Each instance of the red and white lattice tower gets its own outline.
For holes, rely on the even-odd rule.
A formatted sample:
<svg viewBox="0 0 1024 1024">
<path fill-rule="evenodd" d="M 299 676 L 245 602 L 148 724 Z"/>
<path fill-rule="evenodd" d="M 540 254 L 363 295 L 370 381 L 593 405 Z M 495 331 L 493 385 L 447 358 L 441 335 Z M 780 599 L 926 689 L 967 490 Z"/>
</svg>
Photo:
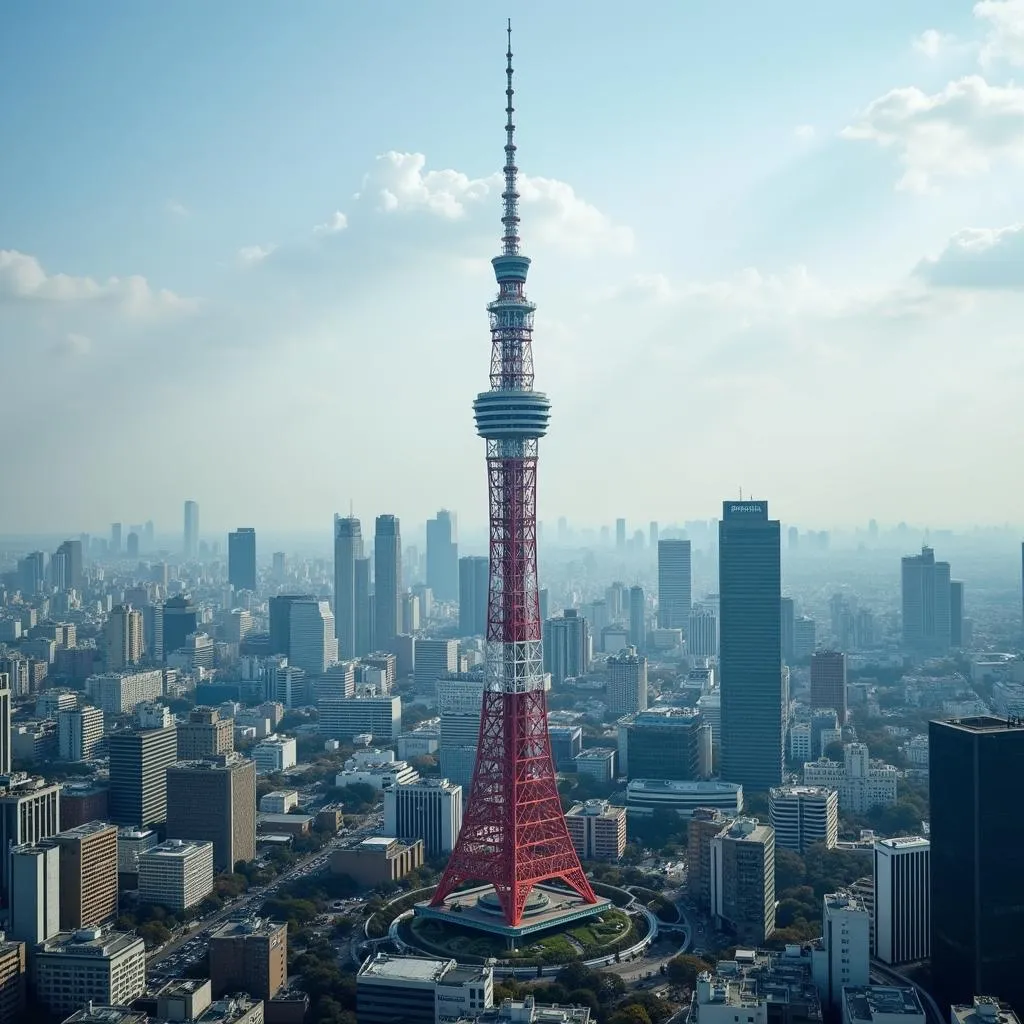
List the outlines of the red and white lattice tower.
<svg viewBox="0 0 1024 1024">
<path fill-rule="evenodd" d="M 537 573 L 536 484 L 538 441 L 547 431 L 550 403 L 545 395 L 533 390 L 532 326 L 535 307 L 523 294 L 531 260 L 520 254 L 516 153 L 514 141 L 511 33 L 509 25 L 502 254 L 492 259 L 499 295 L 488 305 L 492 342 L 489 391 L 479 394 L 473 404 L 478 433 L 486 440 L 490 530 L 488 617 L 484 689 L 476 766 L 458 841 L 431 902 L 436 906 L 462 883 L 473 881 L 493 884 L 508 924 L 519 925 L 532 886 L 546 880 L 561 880 L 589 903 L 597 902 L 568 833 L 559 797 L 547 729 L 547 714 L 542 667 L 542 640 Z"/>
</svg>

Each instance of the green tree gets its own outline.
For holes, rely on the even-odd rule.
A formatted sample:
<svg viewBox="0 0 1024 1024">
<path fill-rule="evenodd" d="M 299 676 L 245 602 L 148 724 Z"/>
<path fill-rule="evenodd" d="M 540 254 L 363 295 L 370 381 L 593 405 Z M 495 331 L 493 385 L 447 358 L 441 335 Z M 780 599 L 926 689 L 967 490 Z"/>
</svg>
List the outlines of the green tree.
<svg viewBox="0 0 1024 1024">
<path fill-rule="evenodd" d="M 666 974 L 670 981 L 674 984 L 691 988 L 695 986 L 698 974 L 712 968 L 702 959 L 694 955 L 682 954 L 669 961 L 666 966 Z"/>
<path fill-rule="evenodd" d="M 608 1024 L 652 1024 L 651 1017 L 643 1006 L 632 1003 L 618 1009 L 608 1017 Z"/>
<path fill-rule="evenodd" d="M 776 848 L 775 857 L 775 882 L 776 890 L 780 892 L 803 885 L 806 875 L 806 870 L 804 859 L 798 854 L 788 849 Z"/>
</svg>

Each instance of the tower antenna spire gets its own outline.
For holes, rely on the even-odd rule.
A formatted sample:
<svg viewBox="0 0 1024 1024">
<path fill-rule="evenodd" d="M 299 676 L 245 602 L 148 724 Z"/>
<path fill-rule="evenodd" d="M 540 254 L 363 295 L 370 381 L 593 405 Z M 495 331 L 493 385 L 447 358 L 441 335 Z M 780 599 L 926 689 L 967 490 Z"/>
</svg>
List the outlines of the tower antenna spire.
<svg viewBox="0 0 1024 1024">
<path fill-rule="evenodd" d="M 507 79 L 506 132 L 504 173 L 503 210 L 502 222 L 504 227 L 503 244 L 503 255 L 517 255 L 520 248 L 518 202 L 520 197 L 517 188 L 517 167 L 515 162 L 516 146 L 514 140 L 515 130 L 513 96 L 514 98 L 511 40 L 511 20 L 508 18 L 507 29 L 506 75 Z"/>
</svg>

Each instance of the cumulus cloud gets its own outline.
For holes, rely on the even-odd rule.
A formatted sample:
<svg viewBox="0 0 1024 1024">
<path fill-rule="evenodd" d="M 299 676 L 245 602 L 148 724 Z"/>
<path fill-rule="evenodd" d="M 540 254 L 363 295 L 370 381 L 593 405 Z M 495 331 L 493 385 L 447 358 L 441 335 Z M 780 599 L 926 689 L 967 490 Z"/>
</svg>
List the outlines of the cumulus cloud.
<svg viewBox="0 0 1024 1024">
<path fill-rule="evenodd" d="M 313 229 L 314 234 L 335 234 L 345 230 L 348 226 L 348 220 L 345 214 L 340 211 L 336 210 L 326 222 L 316 225 Z"/>
<path fill-rule="evenodd" d="M 497 217 L 497 201 L 503 189 L 503 179 L 499 172 L 484 178 L 474 178 L 453 169 L 427 170 L 424 154 L 390 151 L 377 157 L 373 167 L 365 176 L 356 200 L 384 213 L 423 211 L 451 221 L 464 221 L 485 211 L 490 217 Z M 632 248 L 633 238 L 631 229 L 616 224 L 605 214 L 579 196 L 571 186 L 559 180 L 520 174 L 519 182 L 525 233 L 543 243 L 580 252 L 597 250 L 627 252 Z"/>
<path fill-rule="evenodd" d="M 272 243 L 265 245 L 252 245 L 241 247 L 238 251 L 237 255 L 240 262 L 244 265 L 249 266 L 257 264 L 263 261 L 275 251 L 276 245 Z"/>
<path fill-rule="evenodd" d="M 976 74 L 951 82 L 938 93 L 928 94 L 916 87 L 897 88 L 874 100 L 857 120 L 841 132 L 846 139 L 871 141 L 896 152 L 905 171 L 897 184 L 899 188 L 922 192 L 932 190 L 938 181 L 945 178 L 962 178 L 987 172 L 998 162 L 1024 163 L 1024 89 L 1013 85 L 995 87 Z"/>
<path fill-rule="evenodd" d="M 913 50 L 931 59 L 938 58 L 956 44 L 956 37 L 950 34 L 944 33 L 934 29 L 927 29 L 912 41 Z"/>
<path fill-rule="evenodd" d="M 168 289 L 153 289 L 143 276 L 135 275 L 122 278 L 112 277 L 103 283 L 91 277 L 47 273 L 36 257 L 13 250 L 0 250 L 0 300 L 63 303 L 108 301 L 114 303 L 128 312 L 141 314 L 165 311 L 184 310 L 194 305 L 193 301 L 181 297 Z"/>
<path fill-rule="evenodd" d="M 974 6 L 973 15 L 986 25 L 987 31 L 980 53 L 980 60 L 984 67 L 1004 61 L 1016 66 L 1024 66 L 1024 0 L 980 0 Z"/>
<path fill-rule="evenodd" d="M 1016 224 L 1000 228 L 971 228 L 956 232 L 938 255 L 921 261 L 916 270 L 917 276 L 931 285 L 942 287 L 973 289 L 1024 289 L 1024 225 Z"/>
</svg>

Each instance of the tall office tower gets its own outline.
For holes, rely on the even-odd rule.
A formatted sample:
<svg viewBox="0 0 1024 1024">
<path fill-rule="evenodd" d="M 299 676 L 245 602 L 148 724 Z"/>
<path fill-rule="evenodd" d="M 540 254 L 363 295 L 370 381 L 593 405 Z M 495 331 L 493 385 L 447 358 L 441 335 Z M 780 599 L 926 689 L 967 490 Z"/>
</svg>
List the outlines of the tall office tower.
<svg viewBox="0 0 1024 1024">
<path fill-rule="evenodd" d="M 659 628 L 678 628 L 685 631 L 688 627 L 692 601 L 691 596 L 692 573 L 691 562 L 691 544 L 689 540 L 673 539 L 658 540 L 658 614 L 657 619 Z"/>
<path fill-rule="evenodd" d="M 719 639 L 718 620 L 713 608 L 698 606 L 693 609 L 689 617 L 687 632 L 687 654 L 700 658 L 717 657 L 719 650 Z"/>
<path fill-rule="evenodd" d="M 255 529 L 250 527 L 239 527 L 236 531 L 228 534 L 228 583 L 237 591 L 245 590 L 255 592 L 257 587 L 256 558 L 256 536 Z"/>
<path fill-rule="evenodd" d="M 16 774 L 0 778 L 0 851 L 7 851 L 10 847 L 25 844 L 31 845 L 56 834 L 60 829 L 60 784 L 47 784 L 40 778 Z M 0 856 L 0 894 L 8 897 L 10 890 L 9 864 L 7 856 Z"/>
<path fill-rule="evenodd" d="M 441 857 L 452 852 L 461 827 L 463 814 L 461 786 L 446 779 L 429 778 L 394 786 L 384 792 L 384 835 L 404 840 L 422 839 L 427 858 Z"/>
<path fill-rule="evenodd" d="M 740 818 L 724 828 L 711 842 L 711 910 L 719 924 L 728 927 L 739 942 L 760 945 L 775 930 L 775 838 L 773 828 L 754 819 Z"/>
<path fill-rule="evenodd" d="M 646 710 L 648 701 L 647 660 L 645 656 L 637 653 L 636 647 L 628 647 L 616 655 L 607 659 L 608 678 L 606 703 L 609 712 L 619 715 Z"/>
<path fill-rule="evenodd" d="M 780 529 L 779 520 L 769 520 L 766 501 L 725 502 L 719 527 L 720 641 L 722 736 L 721 772 L 723 779 L 742 785 L 749 792 L 764 791 L 781 784 L 783 778 L 784 734 L 781 658 Z"/>
<path fill-rule="evenodd" d="M 127 557 L 131 559 L 138 558 L 140 550 L 140 537 L 137 532 L 132 531 L 127 534 L 125 551 Z"/>
<path fill-rule="evenodd" d="M 624 552 L 626 547 L 626 520 L 623 518 L 617 518 L 615 524 L 616 546 L 617 551 Z"/>
<path fill-rule="evenodd" d="M 491 389 L 478 395 L 473 405 L 479 434 L 486 439 L 490 534 L 490 576 L 485 683 L 478 757 L 459 839 L 431 901 L 436 907 L 462 883 L 473 879 L 490 882 L 501 905 L 506 924 L 519 926 L 533 885 L 557 877 L 591 905 L 597 901 L 569 836 L 559 797 L 548 738 L 537 571 L 536 481 L 538 441 L 547 431 L 550 405 L 546 396 L 533 390 L 532 328 L 534 307 L 523 294 L 530 260 L 520 254 L 513 115 L 511 29 L 509 25 L 507 80 L 503 252 L 492 261 L 500 292 L 489 305 L 492 338 Z"/>
<path fill-rule="evenodd" d="M 63 551 L 57 551 L 51 556 L 48 568 L 48 580 L 53 589 L 62 593 L 69 589 L 68 578 L 68 557 Z"/>
<path fill-rule="evenodd" d="M 340 660 L 348 660 L 356 656 L 356 560 L 364 558 L 363 543 L 360 520 L 353 516 L 343 517 L 336 514 L 334 518 L 334 613 Z"/>
<path fill-rule="evenodd" d="M 1024 819 L 1006 787 L 1024 776 L 1024 729 L 1019 720 L 978 717 L 946 722 L 931 721 L 929 728 L 929 764 L 931 868 L 931 947 L 932 977 L 938 990 L 935 994 L 948 1002 L 969 1003 L 976 993 L 997 993 L 1002 1001 L 1024 1006 L 1024 826 Z"/>
<path fill-rule="evenodd" d="M 426 532 L 426 582 L 440 602 L 451 602 L 457 600 L 459 595 L 458 550 L 456 539 L 454 514 L 442 508 L 435 518 L 427 521 Z"/>
<path fill-rule="evenodd" d="M 291 630 L 291 607 L 294 602 L 318 602 L 314 594 L 287 594 L 271 597 L 268 602 L 269 631 L 270 641 L 270 653 L 288 656 L 290 646 Z"/>
<path fill-rule="evenodd" d="M 641 711 L 623 718 L 617 725 L 618 773 L 630 779 L 650 779 L 688 781 L 699 780 L 705 773 L 701 749 L 703 720 L 699 712 L 689 708 L 673 708 Z"/>
<path fill-rule="evenodd" d="M 9 673 L 0 673 L 0 775 L 9 775 L 12 768 L 11 735 L 11 701 L 10 678 Z"/>
<path fill-rule="evenodd" d="M 147 520 L 143 527 L 142 540 L 142 544 L 145 551 L 152 552 L 155 548 L 155 528 L 153 520 Z"/>
<path fill-rule="evenodd" d="M 52 840 L 60 850 L 60 928 L 66 930 L 98 926 L 112 922 L 118 914 L 118 865 L 117 826 L 101 821 L 93 821 L 57 834 Z"/>
<path fill-rule="evenodd" d="M 788 549 L 791 551 L 796 551 L 799 546 L 799 529 L 795 526 L 790 526 L 787 531 L 788 539 Z"/>
<path fill-rule="evenodd" d="M 272 552 L 272 567 L 271 571 L 274 581 L 279 582 L 283 582 L 287 573 L 287 557 L 285 552 L 282 551 Z"/>
<path fill-rule="evenodd" d="M 290 666 L 301 669 L 311 676 L 321 676 L 328 666 L 338 661 L 338 646 L 335 634 L 335 621 L 328 602 L 324 600 L 292 601 L 289 607 L 289 646 L 287 655 Z"/>
<path fill-rule="evenodd" d="M 4 859 L 9 862 L 11 884 L 9 901 L 7 934 L 9 938 L 24 942 L 31 948 L 57 934 L 60 929 L 60 850 L 52 841 L 17 845 L 6 851 Z"/>
<path fill-rule="evenodd" d="M 964 646 L 964 582 L 957 580 L 950 580 L 950 640 L 951 646 L 958 649 Z"/>
<path fill-rule="evenodd" d="M 651 521 L 649 525 L 649 544 L 652 549 L 657 549 L 659 542 L 659 525 L 657 521 Z"/>
<path fill-rule="evenodd" d="M 110 553 L 114 556 L 119 556 L 122 552 L 122 525 L 119 521 L 111 525 L 111 530 Z"/>
<path fill-rule="evenodd" d="M 836 790 L 818 786 L 787 786 L 771 788 L 769 795 L 769 811 L 771 824 L 775 830 L 776 846 L 802 854 L 811 846 L 817 843 L 824 843 L 827 849 L 835 848 L 838 837 L 838 795 Z"/>
<path fill-rule="evenodd" d="M 354 565 L 355 589 L 355 657 L 362 657 L 375 649 L 375 612 L 371 579 L 371 560 L 367 558 L 356 558 Z"/>
<path fill-rule="evenodd" d="M 933 548 L 923 546 L 920 555 L 903 557 L 901 578 L 902 600 L 902 639 L 904 647 L 920 654 L 944 654 L 949 650 L 951 637 L 950 620 L 951 599 L 950 594 L 950 566 L 948 562 L 936 562 Z"/>
<path fill-rule="evenodd" d="M 104 730 L 104 713 L 98 708 L 90 706 L 62 710 L 57 713 L 58 733 L 58 748 L 60 759 L 67 761 L 85 761 L 92 758 L 96 749 L 102 741 Z"/>
<path fill-rule="evenodd" d="M 187 500 L 184 505 L 184 534 L 183 553 L 186 559 L 195 559 L 198 553 L 199 537 L 199 506 L 197 502 L 192 500 Z"/>
<path fill-rule="evenodd" d="M 629 619 L 629 637 L 630 645 L 634 647 L 639 651 L 643 651 L 646 647 L 646 613 L 645 594 L 642 587 L 637 584 L 629 588 L 629 599 L 628 603 Z"/>
<path fill-rule="evenodd" d="M 258 999 L 271 1000 L 287 982 L 287 925 L 262 918 L 248 919 L 233 919 L 219 925 L 210 935 L 208 944 L 210 976 L 213 996 L 218 999 L 241 990 Z"/>
<path fill-rule="evenodd" d="M 561 684 L 567 678 L 579 677 L 587 671 L 592 654 L 592 640 L 587 620 L 579 614 L 577 609 L 565 609 L 562 616 L 550 619 L 543 623 L 543 669 L 551 674 L 552 685 Z"/>
<path fill-rule="evenodd" d="M 162 661 L 164 657 L 163 627 L 164 623 L 164 603 L 142 605 L 141 611 L 143 618 L 143 646 L 146 656 L 150 659 L 156 661 Z"/>
<path fill-rule="evenodd" d="M 692 812 L 687 829 L 687 886 L 690 897 L 700 910 L 707 911 L 711 909 L 712 876 L 711 843 L 732 820 L 718 808 L 708 807 L 697 807 Z"/>
<path fill-rule="evenodd" d="M 794 660 L 794 649 L 795 607 L 793 599 L 788 597 L 782 597 L 780 602 L 781 628 L 781 642 L 782 656 L 784 663 L 789 664 Z"/>
<path fill-rule="evenodd" d="M 847 720 L 847 660 L 845 654 L 837 651 L 821 650 L 814 653 L 811 658 L 810 675 L 810 703 L 812 710 L 831 709 L 836 711 L 840 726 L 845 725 Z"/>
<path fill-rule="evenodd" d="M 17 564 L 19 587 L 23 595 L 34 595 L 42 590 L 45 579 L 45 556 L 42 551 L 33 552 L 18 560 Z"/>
<path fill-rule="evenodd" d="M 177 729 L 172 725 L 164 728 L 114 732 L 108 739 L 110 763 L 109 814 L 112 821 L 123 826 L 144 827 L 164 823 L 167 815 L 167 769 L 177 761 Z"/>
<path fill-rule="evenodd" d="M 104 627 L 104 634 L 106 646 L 106 661 L 108 671 L 122 670 L 138 664 L 142 659 L 144 650 L 143 617 L 141 612 L 128 605 L 121 604 L 113 608 Z"/>
<path fill-rule="evenodd" d="M 793 633 L 793 661 L 800 661 L 811 656 L 817 645 L 816 620 L 807 616 L 800 616 L 794 620 Z"/>
<path fill-rule="evenodd" d="M 462 786 L 466 793 L 471 783 L 477 754 L 484 686 L 482 677 L 472 674 L 460 675 L 437 681 L 439 725 L 439 766 L 441 775 Z"/>
<path fill-rule="evenodd" d="M 400 631 L 401 617 L 400 601 L 402 592 L 402 551 L 399 519 L 391 514 L 376 517 L 374 545 L 374 570 L 375 584 L 374 607 L 374 641 L 377 648 L 383 650 L 391 650 Z"/>
<path fill-rule="evenodd" d="M 538 600 L 541 618 L 541 622 L 546 621 L 549 617 L 549 590 L 546 588 L 540 588 L 538 596 Z"/>
<path fill-rule="evenodd" d="M 485 634 L 487 621 L 488 582 L 489 564 L 486 556 L 470 556 L 459 559 L 459 632 L 461 636 L 481 636 Z"/>
<path fill-rule="evenodd" d="M 931 843 L 920 836 L 876 840 L 874 850 L 874 873 L 875 955 L 885 963 L 892 965 L 928 959 L 930 952 L 931 926 Z"/>
<path fill-rule="evenodd" d="M 451 639 L 417 639 L 415 646 L 415 661 L 414 680 L 417 686 L 428 685 L 432 691 L 438 681 L 458 671 L 458 641 Z"/>
<path fill-rule="evenodd" d="M 81 590 L 84 582 L 83 555 L 83 548 L 81 540 L 66 540 L 57 548 L 57 553 L 65 555 L 67 559 L 66 576 L 66 589 Z"/>
<path fill-rule="evenodd" d="M 182 761 L 196 760 L 209 756 L 229 754 L 234 751 L 234 721 L 230 718 L 223 717 L 218 709 L 208 707 L 196 707 L 190 711 L 187 720 L 177 724 L 177 758 Z"/>
<path fill-rule="evenodd" d="M 180 761 L 167 769 L 167 838 L 199 840 L 212 842 L 214 867 L 220 871 L 233 871 L 237 863 L 253 861 L 256 855 L 256 766 L 252 760 L 236 753 L 228 753 L 191 761 Z"/>
<path fill-rule="evenodd" d="M 197 610 L 188 597 L 182 594 L 170 598 L 163 603 L 162 628 L 164 657 L 186 646 L 187 637 L 197 632 Z"/>
</svg>

